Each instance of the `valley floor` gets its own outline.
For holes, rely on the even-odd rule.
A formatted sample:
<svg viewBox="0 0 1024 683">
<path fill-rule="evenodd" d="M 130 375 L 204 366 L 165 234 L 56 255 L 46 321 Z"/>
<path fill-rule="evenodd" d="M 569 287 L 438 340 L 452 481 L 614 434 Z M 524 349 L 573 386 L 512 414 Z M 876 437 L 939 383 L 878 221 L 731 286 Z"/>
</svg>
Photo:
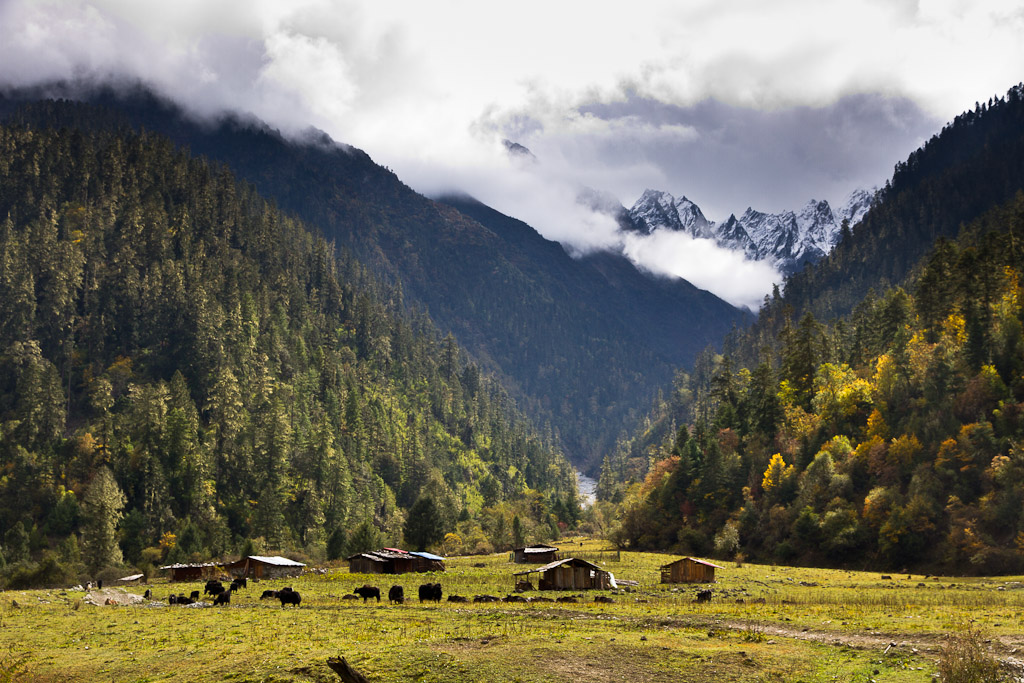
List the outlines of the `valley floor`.
<svg viewBox="0 0 1024 683">
<path fill-rule="evenodd" d="M 693 603 L 698 586 L 659 584 L 658 566 L 674 558 L 656 554 L 623 552 L 620 561 L 606 563 L 616 577 L 640 582 L 631 592 L 599 592 L 615 602 L 598 604 L 588 592 L 579 603 L 421 604 L 413 598 L 402 605 L 342 599 L 365 582 L 386 589 L 397 582 L 413 597 L 420 582 L 441 581 L 446 595 L 509 594 L 512 572 L 522 570 L 505 555 L 451 559 L 446 574 L 383 577 L 349 573 L 345 568 L 290 580 L 264 581 L 234 595 L 230 607 L 170 607 L 165 600 L 169 593 L 187 592 L 201 586 L 158 582 L 149 586 L 160 601 L 129 606 L 93 605 L 85 593 L 68 590 L 10 591 L 0 594 L 0 681 L 339 681 L 326 664 L 328 657 L 343 657 L 371 681 L 598 681 L 877 682 L 931 681 L 953 635 L 972 630 L 981 646 L 1020 672 L 1024 654 L 1024 580 L 1020 577 L 976 578 L 928 577 L 759 565 L 723 566 L 710 603 Z M 298 609 L 258 598 L 263 589 L 291 585 L 304 596 Z M 132 587 L 126 591 L 139 595 L 146 587 Z"/>
</svg>

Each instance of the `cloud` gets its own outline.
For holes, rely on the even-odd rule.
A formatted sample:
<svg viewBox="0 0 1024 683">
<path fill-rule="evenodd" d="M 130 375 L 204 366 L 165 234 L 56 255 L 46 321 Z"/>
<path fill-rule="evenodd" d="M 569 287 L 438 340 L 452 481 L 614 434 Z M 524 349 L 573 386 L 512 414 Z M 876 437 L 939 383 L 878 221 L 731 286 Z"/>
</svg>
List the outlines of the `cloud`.
<svg viewBox="0 0 1024 683">
<path fill-rule="evenodd" d="M 696 286 L 713 292 L 721 298 L 736 306 L 757 310 L 761 304 L 765 295 L 771 291 L 773 284 L 781 282 L 781 273 L 766 261 L 749 261 L 742 253 L 724 249 L 711 240 L 692 237 L 678 232 L 657 230 L 650 235 L 626 235 L 624 252 L 635 264 L 655 274 L 684 278 Z"/>
<path fill-rule="evenodd" d="M 581 186 L 610 191 L 629 205 L 647 186 L 687 195 L 717 219 L 751 205 L 766 210 L 793 208 L 813 197 L 835 200 L 856 186 L 883 183 L 895 163 L 958 112 L 1017 83 L 1024 58 L 1024 11 L 1012 0 L 975 3 L 959 0 L 820 2 L 813 0 L 691 0 L 638 0 L 632 4 L 522 0 L 511 7 L 454 0 L 371 3 L 366 0 L 177 0 L 0 0 L 0 85 L 27 85 L 54 79 L 139 79 L 205 117 L 224 111 L 246 111 L 292 134 L 314 125 L 341 142 L 361 147 L 419 191 L 464 190 L 577 249 L 613 248 L 624 242 L 609 219 L 575 203 Z M 501 143 L 503 137 L 527 145 L 540 161 L 532 171 L 512 163 Z M 634 245 L 634 255 L 652 256 Z"/>
</svg>

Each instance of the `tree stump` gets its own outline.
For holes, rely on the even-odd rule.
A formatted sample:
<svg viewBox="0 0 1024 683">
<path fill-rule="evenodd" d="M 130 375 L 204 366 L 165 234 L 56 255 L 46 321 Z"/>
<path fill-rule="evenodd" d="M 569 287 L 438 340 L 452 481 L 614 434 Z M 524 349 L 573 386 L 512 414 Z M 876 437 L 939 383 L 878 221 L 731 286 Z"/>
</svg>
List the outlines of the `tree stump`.
<svg viewBox="0 0 1024 683">
<path fill-rule="evenodd" d="M 344 657 L 339 658 L 329 658 L 326 663 L 345 683 L 369 683 L 368 679 L 350 666 Z"/>
</svg>

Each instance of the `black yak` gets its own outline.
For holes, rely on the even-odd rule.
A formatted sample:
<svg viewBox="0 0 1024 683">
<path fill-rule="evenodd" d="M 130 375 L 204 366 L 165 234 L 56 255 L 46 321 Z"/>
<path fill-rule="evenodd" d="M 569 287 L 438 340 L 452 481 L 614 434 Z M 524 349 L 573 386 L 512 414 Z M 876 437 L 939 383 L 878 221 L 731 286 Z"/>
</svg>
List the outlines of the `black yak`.
<svg viewBox="0 0 1024 683">
<path fill-rule="evenodd" d="M 440 583 L 428 583 L 420 585 L 419 590 L 419 602 L 430 601 L 440 602 L 442 598 L 442 588 Z"/>
<path fill-rule="evenodd" d="M 390 589 L 388 594 L 389 600 L 392 604 L 402 604 L 404 601 L 404 588 L 400 585 L 393 585 Z"/>
<path fill-rule="evenodd" d="M 364 603 L 371 598 L 376 598 L 377 602 L 380 602 L 380 592 L 378 588 L 370 585 L 365 585 L 354 590 L 353 593 L 358 595 L 363 598 Z"/>
<path fill-rule="evenodd" d="M 277 591 L 277 597 L 281 602 L 281 606 L 283 607 L 288 604 L 292 604 L 297 607 L 300 606 L 301 601 L 301 597 L 299 593 L 289 588 Z"/>
</svg>

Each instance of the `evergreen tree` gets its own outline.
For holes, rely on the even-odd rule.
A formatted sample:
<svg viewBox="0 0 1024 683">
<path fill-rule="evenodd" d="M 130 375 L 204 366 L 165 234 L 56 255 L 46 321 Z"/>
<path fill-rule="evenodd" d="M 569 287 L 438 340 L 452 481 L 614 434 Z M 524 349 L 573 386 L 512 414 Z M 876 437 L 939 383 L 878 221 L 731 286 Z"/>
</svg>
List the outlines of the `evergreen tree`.
<svg viewBox="0 0 1024 683">
<path fill-rule="evenodd" d="M 84 495 L 82 503 L 84 518 L 82 533 L 83 556 L 88 567 L 92 570 L 98 570 L 110 566 L 119 566 L 122 562 L 122 555 L 117 538 L 117 531 L 126 499 L 109 468 L 103 466 L 97 471 Z"/>
<path fill-rule="evenodd" d="M 432 496 L 422 496 L 412 507 L 409 512 L 404 531 L 406 541 L 417 550 L 421 551 L 440 542 L 443 538 L 446 531 L 444 524 L 436 504 Z"/>
</svg>

